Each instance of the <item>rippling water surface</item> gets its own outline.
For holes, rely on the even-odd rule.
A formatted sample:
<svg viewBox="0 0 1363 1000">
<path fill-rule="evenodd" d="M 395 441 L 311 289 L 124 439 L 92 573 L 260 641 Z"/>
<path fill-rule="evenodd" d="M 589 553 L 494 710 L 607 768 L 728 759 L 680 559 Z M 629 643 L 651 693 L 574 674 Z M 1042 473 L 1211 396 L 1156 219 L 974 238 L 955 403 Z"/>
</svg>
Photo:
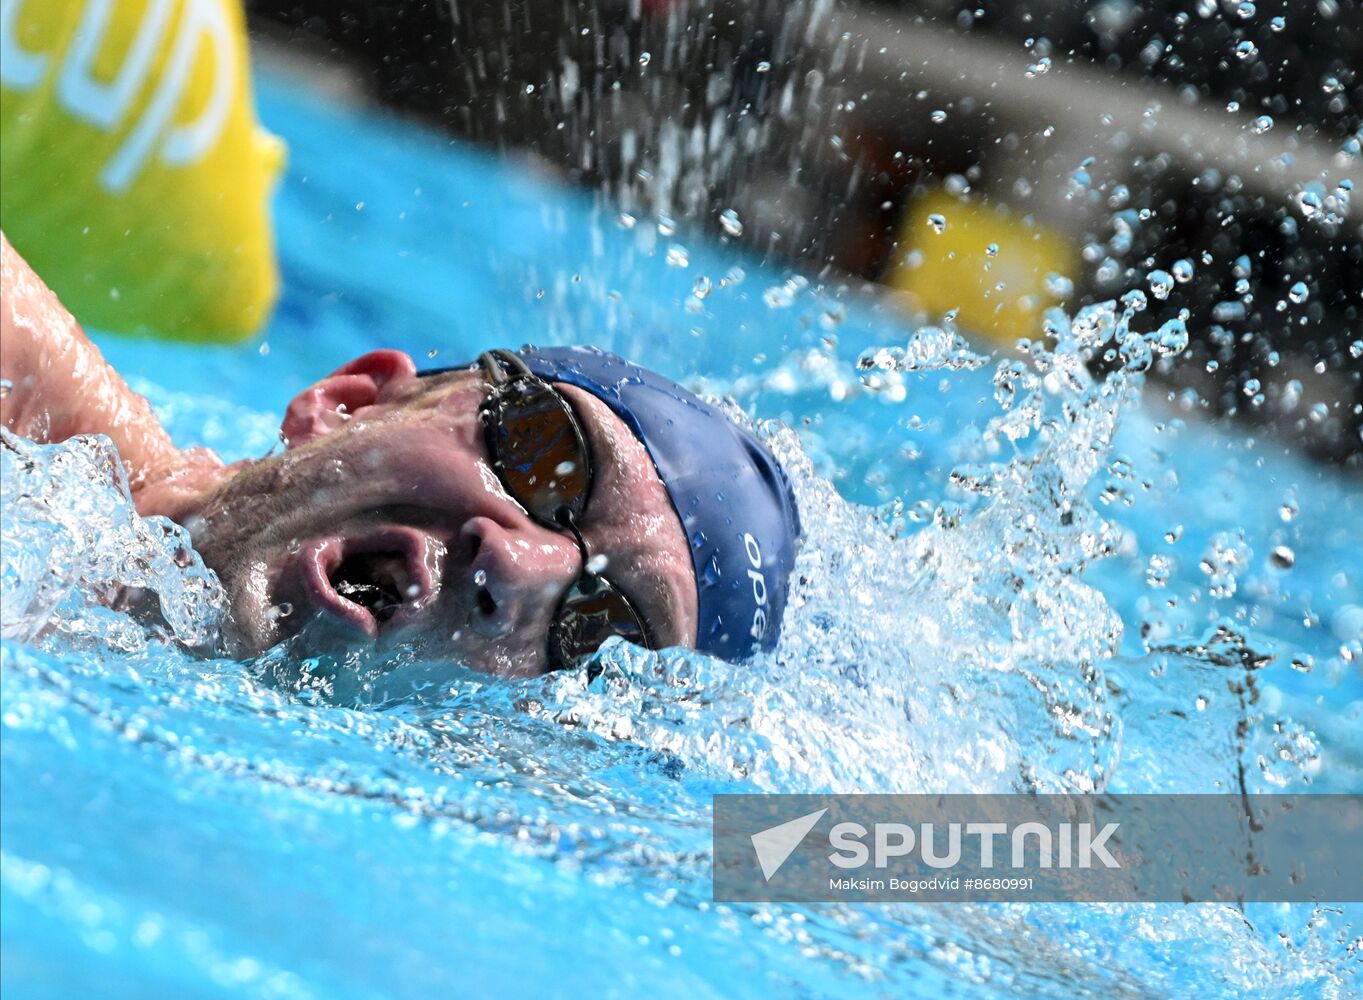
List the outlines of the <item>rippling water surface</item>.
<svg viewBox="0 0 1363 1000">
<path fill-rule="evenodd" d="M 412 658 L 340 669 L 269 653 L 247 664 L 204 656 L 222 609 L 216 586 L 173 525 L 133 517 L 116 463 L 98 439 L 45 448 L 6 438 L 4 452 L 3 833 L 0 874 L 5 989 L 19 996 L 412 996 L 435 990 L 678 995 L 862 994 L 1163 996 L 1177 993 L 1346 996 L 1359 991 L 1359 909 L 1297 906 L 726 906 L 709 902 L 710 795 L 723 791 L 1354 791 L 1363 787 L 1363 490 L 1357 480 L 1292 458 L 1279 443 L 1212 431 L 1141 382 L 1149 364 L 1182 349 L 1183 331 L 1144 324 L 1140 295 L 1050 322 L 1051 344 L 1005 360 L 975 354 L 948 329 L 910 330 L 879 302 L 773 270 L 696 237 L 682 259 L 653 226 L 622 227 L 612 209 L 432 136 L 326 107 L 284 79 L 263 80 L 262 115 L 293 147 L 278 214 L 286 298 L 264 339 L 237 349 L 104 340 L 108 354 L 152 398 L 181 443 L 208 443 L 230 459 L 268 451 L 285 402 L 309 381 L 362 350 L 386 344 L 452 364 L 491 344 L 595 341 L 738 402 L 793 470 L 807 536 L 781 648 L 741 668 L 685 653 L 609 648 L 594 681 L 576 673 L 512 683 Z M 1090 377 L 1082 359 L 1108 354 L 1107 377 Z M 116 611 L 106 597 L 139 587 Z"/>
</svg>

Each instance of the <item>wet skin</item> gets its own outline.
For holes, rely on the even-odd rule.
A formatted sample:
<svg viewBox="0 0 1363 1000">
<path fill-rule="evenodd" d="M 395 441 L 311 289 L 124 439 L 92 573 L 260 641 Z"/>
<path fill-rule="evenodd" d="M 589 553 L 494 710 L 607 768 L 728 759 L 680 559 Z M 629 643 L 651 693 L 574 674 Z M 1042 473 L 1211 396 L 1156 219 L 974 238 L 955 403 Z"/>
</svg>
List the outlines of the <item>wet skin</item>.
<svg viewBox="0 0 1363 1000">
<path fill-rule="evenodd" d="M 549 624 L 563 594 L 583 569 L 580 552 L 570 535 L 539 525 L 505 492 L 492 470 L 477 413 L 488 387 L 474 370 L 418 379 L 411 357 L 396 351 L 376 351 L 358 358 L 300 394 L 290 406 L 281 429 L 288 446 L 282 453 L 232 467 L 232 475 L 206 496 L 190 523 L 197 548 L 225 585 L 233 610 L 229 642 L 235 654 L 258 652 L 298 633 L 308 652 L 331 652 L 359 645 L 383 650 L 414 641 L 425 655 L 448 656 L 473 667 L 508 677 L 543 673 Z M 595 483 L 580 526 L 591 554 L 607 558 L 603 572 L 642 612 L 658 646 L 693 646 L 697 627 L 697 586 L 683 529 L 642 443 L 596 398 L 574 387 L 559 385 L 587 432 L 594 464 Z M 381 591 L 388 596 L 377 608 L 369 597 Z"/>
<path fill-rule="evenodd" d="M 225 469 L 218 458 L 204 448 L 177 449 L 144 399 L 127 386 L 52 292 L 0 232 L 0 375 L 9 385 L 0 396 L 0 423 L 12 432 L 39 442 L 59 442 L 79 434 L 105 434 L 114 442 L 126 466 L 133 496 L 141 515 L 160 514 L 179 521 L 192 511 L 199 498 L 222 479 Z"/>
</svg>

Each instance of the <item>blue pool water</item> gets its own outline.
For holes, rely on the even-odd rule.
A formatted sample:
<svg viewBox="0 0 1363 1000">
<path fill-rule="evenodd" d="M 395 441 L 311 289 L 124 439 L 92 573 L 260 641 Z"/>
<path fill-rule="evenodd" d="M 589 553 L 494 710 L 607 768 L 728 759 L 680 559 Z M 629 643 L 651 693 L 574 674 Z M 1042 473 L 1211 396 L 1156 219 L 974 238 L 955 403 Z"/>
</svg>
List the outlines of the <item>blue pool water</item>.
<svg viewBox="0 0 1363 1000">
<path fill-rule="evenodd" d="M 1177 906 L 722 906 L 709 901 L 709 796 L 720 791 L 1234 790 L 1241 765 L 1250 791 L 1363 789 L 1363 486 L 1283 453 L 1282 445 L 1206 428 L 1153 389 L 1137 404 L 1138 377 L 1087 383 L 1073 360 L 1084 339 L 1113 333 L 1139 353 L 1117 316 L 1077 325 L 1036 387 L 1036 420 L 1025 378 L 953 362 L 921 336 L 922 370 L 859 372 L 862 354 L 906 344 L 912 332 L 889 308 L 854 291 L 810 286 L 700 235 L 666 236 L 530 169 L 369 114 L 332 107 L 291 79 L 264 77 L 260 112 L 292 149 L 276 211 L 286 293 L 268 332 L 247 346 L 206 348 L 101 338 L 108 357 L 150 395 L 178 439 L 240 458 L 269 450 L 286 401 L 319 374 L 376 345 L 452 363 L 494 343 L 594 341 L 736 399 L 752 414 L 798 430 L 767 429 L 794 469 L 810 535 L 802 557 L 808 577 L 778 652 L 747 668 L 614 648 L 590 687 L 577 675 L 503 684 L 442 664 L 400 663 L 379 679 L 299 692 L 265 680 L 278 663 L 197 659 L 85 599 L 101 579 L 151 578 L 182 637 L 212 623 L 211 586 L 166 564 L 154 531 L 129 520 L 90 449 L 33 451 L 29 476 L 58 484 L 48 508 L 5 508 L 6 593 L 37 599 L 33 580 L 52 573 L 57 627 L 4 640 L 0 893 L 4 991 L 11 997 L 361 997 L 515 993 L 679 996 L 860 995 L 1348 996 L 1359 991 L 1359 908 Z M 1256 703 L 1231 692 L 1259 653 Z M 73 545 L 69 512 L 84 511 L 100 529 Z M 673 244 L 688 248 L 687 267 L 667 263 Z"/>
</svg>

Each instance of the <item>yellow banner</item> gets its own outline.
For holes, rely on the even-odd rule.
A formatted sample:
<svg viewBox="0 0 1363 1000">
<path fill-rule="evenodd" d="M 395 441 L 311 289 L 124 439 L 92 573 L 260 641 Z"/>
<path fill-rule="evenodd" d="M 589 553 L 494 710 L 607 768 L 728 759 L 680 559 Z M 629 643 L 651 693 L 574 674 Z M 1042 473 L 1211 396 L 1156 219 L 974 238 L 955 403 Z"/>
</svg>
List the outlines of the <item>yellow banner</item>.
<svg viewBox="0 0 1363 1000">
<path fill-rule="evenodd" d="M 278 290 L 268 201 L 283 160 L 283 145 L 258 125 L 252 104 L 242 12 L 236 0 L 0 0 L 0 227 L 82 323 L 106 330 L 151 333 L 185 339 L 222 339 L 246 336 L 264 324 Z"/>
<path fill-rule="evenodd" d="M 909 209 L 899 242 L 898 257 L 886 283 L 905 294 L 911 307 L 937 317 L 956 310 L 956 324 L 963 332 L 978 334 L 1009 346 L 1022 337 L 1039 337 L 1041 312 L 1060 301 L 1063 283 L 1050 277 L 1076 274 L 1079 260 L 1076 250 L 1062 234 L 979 200 L 963 200 L 938 190 L 918 199 Z"/>
</svg>

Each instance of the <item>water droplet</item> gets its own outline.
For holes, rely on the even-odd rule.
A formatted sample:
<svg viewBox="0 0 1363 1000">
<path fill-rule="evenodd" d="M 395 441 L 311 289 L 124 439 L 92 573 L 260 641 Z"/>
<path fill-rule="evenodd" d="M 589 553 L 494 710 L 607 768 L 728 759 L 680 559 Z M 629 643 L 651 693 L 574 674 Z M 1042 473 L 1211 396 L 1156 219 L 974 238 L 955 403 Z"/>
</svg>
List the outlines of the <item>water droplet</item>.
<svg viewBox="0 0 1363 1000">
<path fill-rule="evenodd" d="M 1275 16 L 1269 22 L 1271 30 L 1275 33 L 1279 33 L 1285 30 L 1286 24 L 1285 18 L 1281 16 Z"/>
<path fill-rule="evenodd" d="M 990 257 L 996 257 L 999 252 L 999 247 L 997 243 L 989 243 L 986 248 L 986 255 Z"/>
<path fill-rule="evenodd" d="M 1257 13 L 1256 5 L 1248 0 L 1244 0 L 1236 7 L 1236 13 L 1242 19 L 1247 20 L 1252 18 Z"/>
<path fill-rule="evenodd" d="M 1031 78 L 1046 74 L 1051 67 L 1052 62 L 1050 57 L 1042 57 L 1035 63 L 1029 65 L 1025 73 L 1026 77 Z"/>
<path fill-rule="evenodd" d="M 932 112 L 930 116 L 931 120 L 934 124 L 940 124 L 946 121 L 948 117 L 947 112 L 938 108 Z"/>
<path fill-rule="evenodd" d="M 1252 41 L 1246 39 L 1238 43 L 1235 49 L 1235 53 L 1236 57 L 1243 61 L 1248 61 L 1257 56 L 1258 52 L 1257 48 Z"/>
<path fill-rule="evenodd" d="M 1052 272 L 1045 276 L 1045 286 L 1048 293 L 1058 298 L 1066 298 L 1074 292 L 1074 286 L 1072 280 L 1063 275 Z"/>
<path fill-rule="evenodd" d="M 1180 319 L 1167 320 L 1158 330 L 1156 336 L 1156 345 L 1161 353 L 1170 356 L 1176 355 L 1187 349 L 1189 342 L 1189 335 L 1185 323 Z"/>
<path fill-rule="evenodd" d="M 1352 358 L 1357 359 L 1363 356 L 1363 340 L 1354 340 L 1349 346 L 1349 353 Z"/>
<path fill-rule="evenodd" d="M 712 290 L 712 283 L 708 276 L 700 275 L 696 280 L 693 286 L 693 293 L 697 298 L 702 299 L 708 297 Z"/>
<path fill-rule="evenodd" d="M 268 616 L 273 620 L 281 620 L 288 617 L 293 613 L 294 609 L 293 605 L 288 602 L 282 602 L 279 604 L 271 607 L 268 612 Z"/>
<path fill-rule="evenodd" d="M 1191 280 L 1194 274 L 1194 265 L 1192 261 L 1188 259 L 1182 259 L 1175 262 L 1171 267 L 1171 271 L 1174 278 L 1179 284 L 1184 284 Z"/>
<path fill-rule="evenodd" d="M 663 215 L 658 218 L 656 226 L 659 235 L 669 237 L 675 234 L 676 230 L 676 223 L 671 217 Z"/>
<path fill-rule="evenodd" d="M 588 573 L 595 575 L 601 574 L 608 566 L 609 560 L 606 555 L 599 553 L 590 557 L 586 564 L 586 569 Z"/>
<path fill-rule="evenodd" d="M 1288 497 L 1283 500 L 1278 511 L 1280 519 L 1284 522 L 1290 522 L 1295 519 L 1300 510 L 1299 505 L 1294 497 Z"/>
<path fill-rule="evenodd" d="M 1291 287 L 1289 291 L 1289 297 L 1293 303 L 1300 304 L 1306 301 L 1309 297 L 1309 290 L 1307 285 L 1301 281 L 1297 281 Z"/>
<path fill-rule="evenodd" d="M 287 551 L 291 554 L 297 554 L 301 549 L 301 542 L 297 537 L 291 538 L 287 545 Z"/>
<path fill-rule="evenodd" d="M 645 67 L 649 65 L 652 57 L 650 52 L 646 51 L 642 51 L 638 57 L 638 63 L 641 67 Z"/>
<path fill-rule="evenodd" d="M 482 569 L 477 569 L 473 575 L 473 581 L 476 587 L 484 587 L 487 582 L 487 575 L 486 571 Z"/>
<path fill-rule="evenodd" d="M 0 399 L 8 396 L 13 389 L 13 383 L 7 379 L 0 379 Z"/>
<path fill-rule="evenodd" d="M 727 234 L 733 237 L 738 237 L 742 235 L 744 227 L 736 211 L 730 208 L 721 212 L 719 216 L 719 221 L 722 227 Z"/>
<path fill-rule="evenodd" d="M 263 357 L 268 356 L 270 352 L 270 346 L 268 341 L 262 341 L 258 349 L 259 355 Z"/>
<path fill-rule="evenodd" d="M 1167 585 L 1173 570 L 1174 562 L 1173 558 L 1167 555 L 1155 554 L 1150 557 L 1147 564 L 1146 577 L 1148 585 L 1152 588 L 1161 588 Z"/>
<path fill-rule="evenodd" d="M 689 253 L 686 248 L 678 244 L 674 244 L 668 247 L 666 255 L 666 262 L 671 266 L 685 268 L 689 266 Z"/>
<path fill-rule="evenodd" d="M 764 60 L 758 62 L 755 68 L 757 73 L 766 73 L 770 71 L 771 65 L 769 61 Z"/>
<path fill-rule="evenodd" d="M 1122 295 L 1121 300 L 1122 304 L 1134 313 L 1144 312 L 1148 306 L 1148 301 L 1143 291 L 1136 289 L 1132 289 Z"/>
<path fill-rule="evenodd" d="M 1295 564 L 1295 553 L 1291 548 L 1285 545 L 1279 545 L 1272 550 L 1270 558 L 1273 565 L 1280 569 L 1291 569 Z"/>
<path fill-rule="evenodd" d="M 635 216 L 627 212 L 621 212 L 617 218 L 617 221 L 620 227 L 627 230 L 635 228 L 637 220 Z"/>
<path fill-rule="evenodd" d="M 1234 597 L 1238 589 L 1239 575 L 1250 562 L 1252 551 L 1246 541 L 1242 530 L 1219 532 L 1213 535 L 1201 557 L 1200 568 L 1210 578 L 1208 592 L 1212 597 L 1221 599 Z"/>
<path fill-rule="evenodd" d="M 927 221 L 929 226 L 933 229 L 935 233 L 940 234 L 946 229 L 947 223 L 945 216 L 935 213 L 929 215 Z"/>
<path fill-rule="evenodd" d="M 770 287 L 764 291 L 763 298 L 766 305 L 770 308 L 786 308 L 792 305 L 797 295 L 807 287 L 809 281 L 801 275 L 793 275 L 780 285 Z"/>
<path fill-rule="evenodd" d="M 1252 127 L 1252 131 L 1256 134 L 1264 134 L 1271 130 L 1274 126 L 1274 119 L 1270 116 L 1266 114 L 1257 117 L 1254 121 Z"/>
<path fill-rule="evenodd" d="M 1168 272 L 1161 269 L 1149 271 L 1147 278 L 1151 291 L 1155 298 L 1162 300 L 1167 299 L 1174 286 L 1174 277 Z"/>
</svg>

